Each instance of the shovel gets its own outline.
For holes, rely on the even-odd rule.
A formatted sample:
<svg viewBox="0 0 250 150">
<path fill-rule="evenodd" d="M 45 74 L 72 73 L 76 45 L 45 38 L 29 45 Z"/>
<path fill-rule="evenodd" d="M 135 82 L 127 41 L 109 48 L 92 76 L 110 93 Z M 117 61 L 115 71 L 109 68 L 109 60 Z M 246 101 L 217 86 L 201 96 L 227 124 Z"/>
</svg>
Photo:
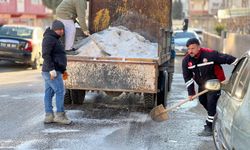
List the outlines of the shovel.
<svg viewBox="0 0 250 150">
<path fill-rule="evenodd" d="M 90 36 L 92 35 L 88 36 L 95 44 L 101 51 L 101 53 L 105 56 L 111 56 L 111 54 L 110 54 L 103 49 L 104 48 L 100 46 L 96 40 L 92 37 Z"/>
<path fill-rule="evenodd" d="M 166 110 L 162 104 L 157 106 L 151 110 L 150 115 L 151 119 L 157 122 L 161 122 L 167 120 L 168 118 L 168 112 L 177 107 L 190 101 L 190 99 L 186 99 L 182 101 L 167 109 Z M 198 93 L 192 97 L 192 100 L 209 91 L 215 91 L 220 90 L 221 86 L 221 83 L 216 79 L 211 79 L 213 80 L 208 80 L 205 85 L 205 87 L 206 89 Z"/>
</svg>

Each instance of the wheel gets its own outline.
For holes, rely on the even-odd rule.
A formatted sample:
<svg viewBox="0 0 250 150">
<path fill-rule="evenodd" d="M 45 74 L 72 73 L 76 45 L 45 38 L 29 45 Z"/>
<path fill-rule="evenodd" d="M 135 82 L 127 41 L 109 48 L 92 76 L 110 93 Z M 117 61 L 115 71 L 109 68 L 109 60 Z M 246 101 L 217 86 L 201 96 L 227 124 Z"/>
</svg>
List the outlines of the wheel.
<svg viewBox="0 0 250 150">
<path fill-rule="evenodd" d="M 166 106 L 166 102 L 168 93 L 168 86 L 169 88 L 168 80 L 169 80 L 168 76 L 168 72 L 166 71 L 161 71 L 159 75 L 158 86 L 159 92 L 157 94 L 157 105 L 163 104 L 161 105 Z"/>
<path fill-rule="evenodd" d="M 36 57 L 34 61 L 31 65 L 32 69 L 35 69 L 33 70 L 38 69 L 39 69 L 41 64 L 40 60 L 41 58 L 40 54 L 37 58 Z"/>
<path fill-rule="evenodd" d="M 221 150 L 225 149 L 222 143 L 221 138 L 223 138 L 219 135 L 221 134 L 220 131 L 220 125 L 219 123 L 217 113 L 214 117 L 213 126 L 212 125 L 213 133 L 213 140 L 215 144 L 216 150 Z"/>
<path fill-rule="evenodd" d="M 175 57 L 174 59 L 175 55 L 173 58 L 171 58 L 169 62 L 170 62 L 168 68 L 168 91 L 172 90 L 171 89 L 171 86 L 173 78 L 173 74 L 175 69 Z"/>
<path fill-rule="evenodd" d="M 171 89 L 171 87 L 173 79 L 173 73 L 168 73 L 168 93 Z"/>
<path fill-rule="evenodd" d="M 71 92 L 70 96 L 71 94 L 71 99 L 73 102 L 73 104 L 78 104 L 79 105 L 83 104 L 83 103 L 85 96 L 85 90 L 71 90 L 70 94 Z"/>
<path fill-rule="evenodd" d="M 72 104 L 72 102 L 70 94 L 70 90 L 68 89 L 66 89 L 64 97 L 64 104 Z"/>
<path fill-rule="evenodd" d="M 155 94 L 149 93 L 144 93 L 144 100 L 145 108 L 150 109 L 152 109 L 155 105 L 155 96 L 156 98 Z"/>
</svg>

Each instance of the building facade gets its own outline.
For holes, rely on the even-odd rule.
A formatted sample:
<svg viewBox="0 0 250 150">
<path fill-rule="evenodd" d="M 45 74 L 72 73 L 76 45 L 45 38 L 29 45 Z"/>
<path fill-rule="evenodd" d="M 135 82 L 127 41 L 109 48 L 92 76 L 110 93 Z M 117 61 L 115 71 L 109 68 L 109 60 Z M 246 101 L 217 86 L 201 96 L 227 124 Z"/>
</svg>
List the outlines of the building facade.
<svg viewBox="0 0 250 150">
<path fill-rule="evenodd" d="M 223 0 L 222 6 L 218 12 L 218 20 L 226 26 L 226 30 L 229 32 L 235 32 L 243 34 L 250 34 L 250 0 Z"/>
<path fill-rule="evenodd" d="M 188 11 L 190 21 L 190 25 L 194 27 L 203 29 L 207 31 L 212 32 L 214 31 L 215 25 L 217 21 L 217 17 L 216 19 L 217 12 L 220 8 L 222 4 L 222 0 L 189 0 L 189 13 Z"/>
<path fill-rule="evenodd" d="M 0 0 L 0 16 L 1 14 L 0 20 L 0 24 L 8 24 L 6 23 L 17 24 L 36 25 L 44 25 L 43 20 L 45 20 L 52 17 L 52 11 L 48 9 L 42 4 L 42 0 Z"/>
<path fill-rule="evenodd" d="M 210 32 L 215 32 L 215 28 L 217 25 L 221 25 L 225 26 L 225 30 L 229 32 L 234 32 L 246 34 L 250 34 L 250 0 L 189 0 L 188 18 L 190 19 L 190 25 L 195 27 L 204 29 Z"/>
</svg>

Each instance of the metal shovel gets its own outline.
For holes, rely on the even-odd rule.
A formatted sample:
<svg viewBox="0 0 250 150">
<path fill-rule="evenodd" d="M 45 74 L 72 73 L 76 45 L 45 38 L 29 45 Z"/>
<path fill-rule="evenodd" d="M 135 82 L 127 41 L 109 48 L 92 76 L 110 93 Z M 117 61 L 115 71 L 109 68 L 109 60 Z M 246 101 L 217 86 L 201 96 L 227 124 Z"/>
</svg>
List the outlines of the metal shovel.
<svg viewBox="0 0 250 150">
<path fill-rule="evenodd" d="M 151 110 L 150 115 L 151 119 L 157 122 L 161 122 L 167 120 L 168 118 L 168 112 L 177 107 L 183 105 L 181 104 L 185 104 L 185 103 L 190 101 L 190 99 L 186 99 L 182 101 L 167 109 L 166 110 L 162 104 L 157 106 Z M 205 87 L 206 89 L 198 93 L 191 98 L 194 99 L 205 93 L 207 93 L 209 91 L 215 91 L 220 90 L 221 86 L 221 83 L 216 79 L 211 79 L 213 80 L 208 80 L 208 81 L 205 85 Z"/>
<path fill-rule="evenodd" d="M 101 51 L 101 53 L 105 56 L 111 56 L 111 54 L 110 54 L 104 50 L 104 48 L 100 46 L 100 44 L 92 37 L 90 36 L 92 35 L 88 36 L 95 44 Z"/>
</svg>

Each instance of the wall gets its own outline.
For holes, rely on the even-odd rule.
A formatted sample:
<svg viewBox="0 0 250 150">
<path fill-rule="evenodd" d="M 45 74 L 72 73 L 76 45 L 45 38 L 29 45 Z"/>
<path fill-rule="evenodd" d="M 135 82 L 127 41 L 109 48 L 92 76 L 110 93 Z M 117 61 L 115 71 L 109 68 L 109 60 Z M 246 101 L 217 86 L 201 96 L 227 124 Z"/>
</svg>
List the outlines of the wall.
<svg viewBox="0 0 250 150">
<path fill-rule="evenodd" d="M 211 48 L 219 51 L 222 52 L 233 55 L 234 56 L 239 57 L 245 53 L 246 51 L 250 50 L 250 35 L 242 35 L 234 33 L 228 33 L 226 38 L 224 39 L 218 36 L 207 32 L 203 32 L 203 46 Z"/>
<path fill-rule="evenodd" d="M 203 46 L 211 48 L 215 50 L 220 51 L 222 52 L 223 50 L 223 39 L 219 36 L 211 33 L 205 32 L 203 32 L 203 40 L 202 42 Z"/>
<path fill-rule="evenodd" d="M 226 37 L 224 48 L 226 53 L 229 53 L 235 56 L 239 57 L 244 54 L 244 52 L 248 51 L 249 49 L 250 51 L 250 35 L 241 35 L 233 33 L 229 33 L 227 39 Z"/>
</svg>

